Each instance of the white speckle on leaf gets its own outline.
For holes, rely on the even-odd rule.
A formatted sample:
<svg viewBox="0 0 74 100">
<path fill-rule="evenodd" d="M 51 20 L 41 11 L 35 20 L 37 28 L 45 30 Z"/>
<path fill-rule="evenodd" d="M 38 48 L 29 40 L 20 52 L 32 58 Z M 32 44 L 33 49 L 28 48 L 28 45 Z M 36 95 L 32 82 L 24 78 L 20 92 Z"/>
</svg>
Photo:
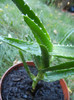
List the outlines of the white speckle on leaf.
<svg viewBox="0 0 74 100">
<path fill-rule="evenodd" d="M 42 30 L 41 26 L 40 29 L 41 30 Z"/>
</svg>

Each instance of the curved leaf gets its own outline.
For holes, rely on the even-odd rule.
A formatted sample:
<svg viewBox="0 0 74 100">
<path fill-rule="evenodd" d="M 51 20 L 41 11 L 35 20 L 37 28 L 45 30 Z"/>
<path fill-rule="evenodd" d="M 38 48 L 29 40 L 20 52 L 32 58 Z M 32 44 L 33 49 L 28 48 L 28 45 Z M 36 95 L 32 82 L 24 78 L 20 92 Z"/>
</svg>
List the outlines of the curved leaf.
<svg viewBox="0 0 74 100">
<path fill-rule="evenodd" d="M 41 52 L 38 44 L 36 43 L 24 41 L 12 38 L 9 38 L 0 36 L 0 40 L 4 41 L 6 43 L 10 44 L 10 45 L 15 47 L 23 51 L 25 51 L 29 53 L 37 55 L 41 55 Z"/>
<path fill-rule="evenodd" d="M 60 71 L 47 72 L 44 74 L 44 76 L 43 80 L 48 82 L 53 81 L 59 80 L 63 78 L 70 77 L 68 76 L 74 75 L 74 69 L 68 69 Z"/>
<path fill-rule="evenodd" d="M 44 45 L 40 45 L 41 51 L 42 57 L 41 55 L 43 67 L 42 70 L 44 68 L 48 68 L 49 66 L 49 53 L 47 49 Z"/>
<path fill-rule="evenodd" d="M 29 18 L 27 17 L 29 16 L 24 16 L 24 19 L 25 21 L 33 32 L 36 36 L 36 39 L 38 40 L 39 39 L 41 41 L 37 41 L 40 45 L 41 44 L 45 45 L 48 49 L 49 52 L 53 51 L 52 50 L 53 45 L 52 45 L 51 41 L 47 38 L 46 33 L 43 33 L 42 29 L 39 28 L 37 24 L 36 26 L 36 23 Z"/>
<path fill-rule="evenodd" d="M 74 61 L 69 61 L 71 62 L 67 62 L 57 65 L 51 67 L 51 66 L 48 68 L 42 70 L 44 71 L 49 71 L 47 70 L 51 71 L 55 71 L 58 70 L 67 69 L 74 68 Z"/>
<path fill-rule="evenodd" d="M 31 79 L 33 80 L 35 77 L 31 72 L 28 66 L 29 65 L 27 65 L 22 52 L 21 51 L 20 49 L 19 52 L 19 53 L 23 63 L 24 67 L 26 70 L 26 71 Z"/>
<path fill-rule="evenodd" d="M 70 46 L 60 45 L 53 45 L 53 52 L 50 54 L 58 57 L 68 58 L 73 59 L 74 59 L 74 46 Z"/>
<path fill-rule="evenodd" d="M 38 70 L 42 69 L 42 65 L 41 56 L 33 55 L 32 57 L 35 65 Z"/>
<path fill-rule="evenodd" d="M 31 8 L 29 7 L 27 3 L 26 4 L 24 0 L 12 0 L 16 5 L 21 12 L 25 15 L 28 15 L 29 18 L 33 20 L 34 20 L 35 23 L 38 24 L 39 27 L 43 29 L 42 30 L 45 34 L 46 32 L 46 35 L 50 41 L 50 37 L 43 25 L 41 21 L 40 23 L 40 20 L 35 14 Z"/>
<path fill-rule="evenodd" d="M 16 39 L 10 38 L 8 38 L 0 36 L 0 40 L 1 40 L 17 48 L 30 53 L 33 54 L 37 55 L 41 55 L 41 52 L 38 44 L 36 43 L 24 41 Z M 74 59 L 74 46 L 65 46 L 57 45 L 53 45 L 53 52 L 49 52 L 49 54 L 54 56 L 66 58 Z"/>
</svg>

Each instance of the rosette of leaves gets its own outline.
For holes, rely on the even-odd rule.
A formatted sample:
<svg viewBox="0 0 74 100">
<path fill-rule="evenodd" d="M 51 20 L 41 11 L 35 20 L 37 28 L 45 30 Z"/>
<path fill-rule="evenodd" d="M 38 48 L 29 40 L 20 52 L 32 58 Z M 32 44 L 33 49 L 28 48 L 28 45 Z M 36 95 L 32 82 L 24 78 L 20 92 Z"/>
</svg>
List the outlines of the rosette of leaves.
<svg viewBox="0 0 74 100">
<path fill-rule="evenodd" d="M 35 13 L 33 11 L 28 5 L 24 0 L 12 0 L 16 5 L 21 12 L 22 12 L 24 20 L 32 31 L 33 34 L 37 42 L 35 43 L 26 41 L 18 40 L 20 39 L 9 38 L 1 36 L 0 35 L 0 40 L 1 40 L 7 43 L 12 46 L 17 47 L 15 48 L 19 49 L 19 53 L 22 60 L 25 68 L 28 74 L 33 81 L 32 85 L 32 89 L 34 90 L 37 84 L 40 80 L 51 81 L 57 80 L 74 74 L 74 46 L 70 46 L 62 45 L 60 44 L 64 43 L 62 42 L 66 40 L 69 35 L 70 34 L 66 34 L 64 38 L 61 41 L 59 45 L 56 45 L 52 44 L 50 37 L 42 23 Z M 27 65 L 23 55 L 22 52 L 23 51 L 25 51 L 32 54 L 34 58 L 34 62 L 38 71 L 38 72 L 37 76 L 33 75 L 30 71 L 30 70 Z M 53 59 L 51 59 L 56 57 L 58 58 L 62 57 L 60 58 L 70 59 L 70 61 L 67 61 L 67 62 L 52 66 Z"/>
</svg>

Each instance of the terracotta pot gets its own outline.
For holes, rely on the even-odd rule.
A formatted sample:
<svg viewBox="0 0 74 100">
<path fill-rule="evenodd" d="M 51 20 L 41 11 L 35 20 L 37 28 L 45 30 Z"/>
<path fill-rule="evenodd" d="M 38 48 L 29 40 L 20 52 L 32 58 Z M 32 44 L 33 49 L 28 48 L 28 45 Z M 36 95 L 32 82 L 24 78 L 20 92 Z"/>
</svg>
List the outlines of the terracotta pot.
<svg viewBox="0 0 74 100">
<path fill-rule="evenodd" d="M 60 84 L 62 88 L 64 96 L 64 100 L 70 100 L 69 97 L 70 99 L 68 89 L 65 81 L 63 80 L 65 79 L 60 79 Z M 18 63 L 20 64 L 17 64 L 11 67 L 5 72 L 0 81 L 0 100 L 2 100 L 1 91 L 2 86 L 1 88 L 2 84 L 2 83 L 6 75 L 11 71 L 12 71 L 12 69 L 16 68 L 17 70 L 17 67 L 23 66 L 23 63 Z M 34 66 L 36 65 L 32 62 L 28 62 L 26 63 L 30 66 Z"/>
</svg>

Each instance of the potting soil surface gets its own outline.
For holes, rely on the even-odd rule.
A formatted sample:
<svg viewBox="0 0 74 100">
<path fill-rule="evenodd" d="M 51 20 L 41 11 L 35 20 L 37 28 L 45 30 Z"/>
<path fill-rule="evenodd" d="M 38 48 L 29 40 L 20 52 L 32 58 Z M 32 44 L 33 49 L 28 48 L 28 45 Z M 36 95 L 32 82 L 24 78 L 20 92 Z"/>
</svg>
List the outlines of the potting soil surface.
<svg viewBox="0 0 74 100">
<path fill-rule="evenodd" d="M 2 89 L 2 100 L 64 100 L 64 97 L 63 92 L 60 85 L 59 81 L 51 82 L 46 82 L 42 81 L 38 82 L 37 87 L 36 85 L 36 89 L 34 93 L 32 93 L 32 88 L 31 84 L 32 86 L 32 81 L 29 77 L 27 73 L 24 68 L 25 67 L 20 67 L 20 68 L 12 70 L 5 78 L 3 82 Z M 37 72 L 36 68 L 32 67 L 30 67 L 31 72 L 36 75 L 37 73 Z"/>
</svg>

